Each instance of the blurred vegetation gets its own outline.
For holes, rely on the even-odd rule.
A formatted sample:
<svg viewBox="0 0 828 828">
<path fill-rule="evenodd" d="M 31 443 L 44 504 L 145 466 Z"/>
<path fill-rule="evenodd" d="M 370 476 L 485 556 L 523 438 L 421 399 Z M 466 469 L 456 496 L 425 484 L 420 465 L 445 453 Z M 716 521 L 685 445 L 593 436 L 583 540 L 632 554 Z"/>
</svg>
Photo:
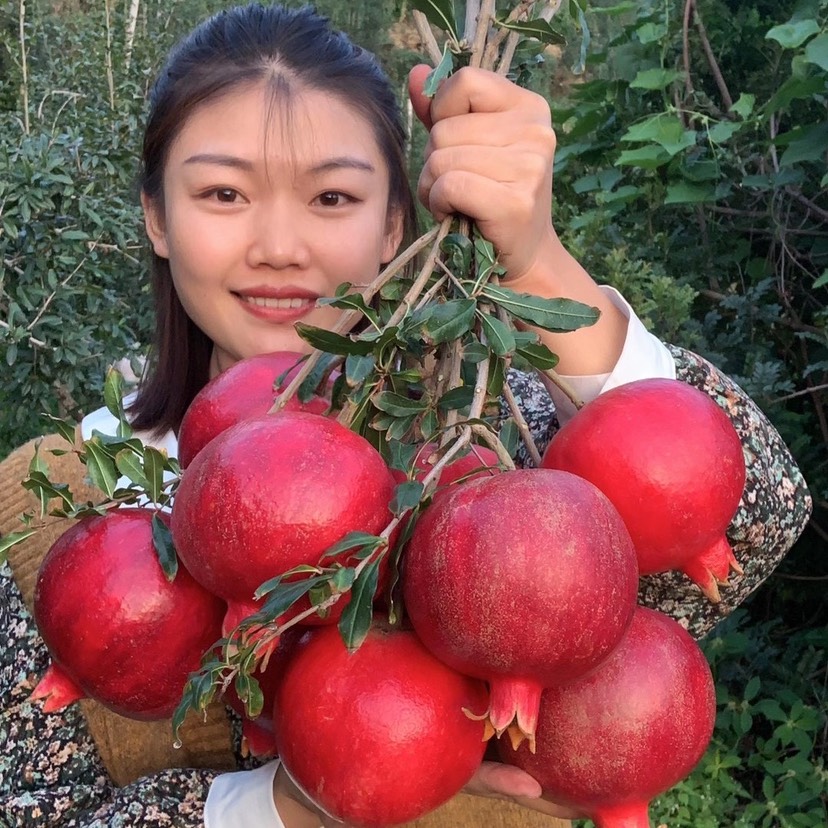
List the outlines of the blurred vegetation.
<svg viewBox="0 0 828 828">
<path fill-rule="evenodd" d="M 817 504 L 811 526 L 780 568 L 736 616 L 723 624 L 704 644 L 716 675 L 720 707 L 715 742 L 695 773 L 653 805 L 654 817 L 674 827 L 826 826 L 828 548 L 828 313 L 828 0 L 640 0 L 597 0 L 586 13 L 590 43 L 565 15 L 569 47 L 526 54 L 518 74 L 551 101 L 558 135 L 555 220 L 566 242 L 597 279 L 618 286 L 656 334 L 708 357 L 738 381 L 778 427 L 805 472 Z M 141 0 L 130 48 L 129 3 L 106 0 L 0 0 L 0 365 L 0 456 L 46 428 L 39 412 L 76 417 L 100 405 L 106 365 L 145 354 L 152 327 L 143 232 L 134 184 L 147 88 L 164 52 L 193 22 L 225 5 L 217 0 Z M 420 59 L 406 0 L 320 0 L 317 7 L 380 56 L 402 94 L 407 69 Z M 410 169 L 415 177 L 425 134 L 413 126 Z"/>
</svg>

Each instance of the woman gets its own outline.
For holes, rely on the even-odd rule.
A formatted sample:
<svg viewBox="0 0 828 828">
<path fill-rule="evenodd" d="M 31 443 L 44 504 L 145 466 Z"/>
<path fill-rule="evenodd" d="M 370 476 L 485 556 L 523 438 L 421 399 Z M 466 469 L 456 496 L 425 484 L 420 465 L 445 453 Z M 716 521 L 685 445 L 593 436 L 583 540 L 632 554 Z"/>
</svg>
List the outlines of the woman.
<svg viewBox="0 0 828 828">
<path fill-rule="evenodd" d="M 158 334 L 151 369 L 129 412 L 144 439 L 175 452 L 175 434 L 190 400 L 209 379 L 244 357 L 276 350 L 309 350 L 292 327 L 298 321 L 325 328 L 334 324 L 338 310 L 314 304 L 341 283 L 366 284 L 415 232 L 414 208 L 405 177 L 404 140 L 392 89 L 372 56 L 355 47 L 311 11 L 250 6 L 222 13 L 204 23 L 172 51 L 153 88 L 144 143 L 141 194 L 152 251 Z M 700 636 L 762 581 L 796 540 L 811 506 L 803 480 L 775 431 L 741 391 L 701 358 L 652 338 L 617 292 L 598 286 L 562 246 L 551 222 L 551 174 L 555 143 L 546 101 L 488 72 L 466 69 L 447 80 L 431 102 L 420 93 L 427 67 L 415 67 L 411 77 L 412 103 L 431 132 L 417 195 L 437 219 L 459 212 L 471 217 L 499 253 L 507 284 L 520 292 L 577 299 L 602 310 L 598 324 L 574 333 L 541 335 L 560 358 L 559 368 L 586 400 L 629 380 L 652 376 L 676 377 L 709 393 L 731 416 L 750 458 L 745 496 L 729 533 L 745 573 L 715 608 L 681 577 L 657 576 L 642 585 L 642 601 L 682 619 L 694 635 Z M 183 765 L 228 766 L 178 754 L 141 764 L 154 739 L 87 707 L 47 714 L 26 699 L 48 659 L 22 599 L 25 566 L 43 555 L 49 535 L 45 532 L 13 551 L 14 576 L 2 575 L 8 632 L 0 681 L 5 749 L 0 762 L 0 813 L 9 825 L 182 826 L 293 828 L 318 825 L 327 819 L 292 783 L 278 763 L 234 774 L 174 769 Z M 529 808 L 500 811 L 491 798 L 473 812 L 469 797 L 438 825 L 552 825 L 542 814 L 572 816 L 542 799 L 536 782 L 517 769 L 486 762 L 466 791 L 483 797 L 511 799 Z M 510 379 L 541 449 L 570 409 L 531 377 L 512 372 Z M 6 533 L 25 506 L 19 485 L 32 451 L 28 444 L 3 463 L 2 492 L 7 492 L 0 527 Z M 116 427 L 103 409 L 84 418 L 82 436 Z M 81 477 L 56 457 L 52 472 Z"/>
</svg>

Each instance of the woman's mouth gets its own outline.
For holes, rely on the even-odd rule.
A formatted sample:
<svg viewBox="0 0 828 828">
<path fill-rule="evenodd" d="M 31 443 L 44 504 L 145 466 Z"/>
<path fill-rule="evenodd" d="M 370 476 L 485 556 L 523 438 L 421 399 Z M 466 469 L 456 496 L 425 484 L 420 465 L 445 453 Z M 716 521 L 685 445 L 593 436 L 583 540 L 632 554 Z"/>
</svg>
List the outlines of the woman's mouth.
<svg viewBox="0 0 828 828">
<path fill-rule="evenodd" d="M 242 306 L 248 313 L 257 318 L 275 324 L 292 324 L 299 320 L 312 311 L 316 306 L 316 296 L 303 292 L 300 296 L 292 292 L 280 291 L 281 295 L 271 295 L 277 291 L 269 292 L 267 296 L 263 290 L 253 293 L 234 293 Z"/>
</svg>

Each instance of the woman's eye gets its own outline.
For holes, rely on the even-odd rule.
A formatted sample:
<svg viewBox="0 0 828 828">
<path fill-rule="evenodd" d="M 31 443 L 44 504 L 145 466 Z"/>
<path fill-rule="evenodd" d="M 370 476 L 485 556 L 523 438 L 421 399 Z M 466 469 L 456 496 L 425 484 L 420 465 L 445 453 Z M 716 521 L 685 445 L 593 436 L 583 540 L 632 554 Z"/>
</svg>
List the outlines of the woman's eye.
<svg viewBox="0 0 828 828">
<path fill-rule="evenodd" d="M 335 207 L 344 205 L 350 200 L 346 195 L 340 192 L 331 191 L 321 194 L 318 198 L 318 202 L 325 207 Z"/>
<path fill-rule="evenodd" d="M 222 203 L 231 204 L 235 203 L 239 198 L 239 192 L 231 188 L 215 188 L 204 193 L 204 197 L 210 200 L 214 200 Z"/>
</svg>

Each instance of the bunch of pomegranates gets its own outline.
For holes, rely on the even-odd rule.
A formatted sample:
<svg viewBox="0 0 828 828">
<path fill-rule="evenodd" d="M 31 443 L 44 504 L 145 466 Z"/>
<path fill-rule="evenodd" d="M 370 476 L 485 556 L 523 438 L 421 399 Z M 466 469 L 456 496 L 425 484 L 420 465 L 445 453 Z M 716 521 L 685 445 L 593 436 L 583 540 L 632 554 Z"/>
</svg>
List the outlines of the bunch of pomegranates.
<svg viewBox="0 0 828 828">
<path fill-rule="evenodd" d="M 601 828 L 647 828 L 647 802 L 688 774 L 709 743 L 716 708 L 710 671 L 696 643 L 674 620 L 637 605 L 638 575 L 677 569 L 689 574 L 712 600 L 736 561 L 723 535 L 739 503 L 745 476 L 741 445 L 727 417 L 705 394 L 673 380 L 644 380 L 613 390 L 585 406 L 553 439 L 539 469 L 504 471 L 493 452 L 478 446 L 441 471 L 438 493 L 423 505 L 397 562 L 392 499 L 406 473 L 390 469 L 374 445 L 327 415 L 324 399 L 269 415 L 278 376 L 291 367 L 292 354 L 243 361 L 201 391 L 181 427 L 186 464 L 167 523 L 182 566 L 172 583 L 164 578 L 152 548 L 153 517 L 150 509 L 121 509 L 79 522 L 56 543 L 41 565 L 35 615 L 54 662 L 35 694 L 53 710 L 85 694 L 129 717 L 168 717 L 203 653 L 262 611 L 269 587 L 294 590 L 292 605 L 254 634 L 270 634 L 266 657 L 246 666 L 261 688 L 262 710 L 248 734 L 254 751 L 279 755 L 290 775 L 327 813 L 354 826 L 392 826 L 418 818 L 460 792 L 480 766 L 487 738 L 497 735 L 501 761 L 522 767 L 541 783 L 545 796 L 587 815 Z M 348 602 L 359 602 L 363 613 L 400 571 L 405 620 L 378 614 L 357 647 L 347 648 L 340 629 Z M 442 454 L 436 443 L 421 447 L 409 477 L 427 480 Z M 372 538 L 377 541 L 356 555 L 348 537 Z M 230 686 L 225 699 L 241 712 L 245 708 Z"/>
</svg>

